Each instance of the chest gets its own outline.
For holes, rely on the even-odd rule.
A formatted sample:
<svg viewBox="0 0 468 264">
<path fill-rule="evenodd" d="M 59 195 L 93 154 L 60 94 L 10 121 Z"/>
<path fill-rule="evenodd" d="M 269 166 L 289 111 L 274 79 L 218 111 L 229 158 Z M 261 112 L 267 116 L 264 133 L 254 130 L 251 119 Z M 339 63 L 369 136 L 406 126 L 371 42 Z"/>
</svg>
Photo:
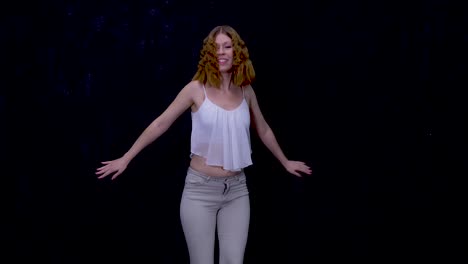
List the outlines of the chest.
<svg viewBox="0 0 468 264">
<path fill-rule="evenodd" d="M 219 107 L 227 111 L 231 111 L 237 109 L 242 103 L 244 99 L 242 93 L 238 93 L 222 94 L 213 93 L 209 94 L 207 92 L 205 100 L 210 101 L 210 102 Z"/>
</svg>

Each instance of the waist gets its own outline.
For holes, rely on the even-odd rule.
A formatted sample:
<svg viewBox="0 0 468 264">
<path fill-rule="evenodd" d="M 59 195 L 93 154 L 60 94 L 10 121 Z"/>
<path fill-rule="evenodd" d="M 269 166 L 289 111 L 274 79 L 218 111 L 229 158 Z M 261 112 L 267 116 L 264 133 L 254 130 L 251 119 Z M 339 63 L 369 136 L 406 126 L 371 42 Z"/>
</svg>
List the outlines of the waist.
<svg viewBox="0 0 468 264">
<path fill-rule="evenodd" d="M 187 170 L 188 174 L 195 175 L 202 178 L 206 181 L 221 182 L 223 183 L 236 181 L 240 181 L 245 178 L 245 173 L 241 171 L 237 174 L 233 176 L 212 176 L 196 170 L 191 167 L 190 166 Z"/>
<path fill-rule="evenodd" d="M 220 177 L 235 176 L 240 174 L 244 171 L 243 170 L 239 171 L 229 171 L 224 169 L 220 166 L 213 166 L 207 165 L 204 158 L 198 155 L 193 154 L 192 157 L 190 164 L 190 167 L 194 170 L 204 174 L 208 176 L 216 177 Z"/>
</svg>

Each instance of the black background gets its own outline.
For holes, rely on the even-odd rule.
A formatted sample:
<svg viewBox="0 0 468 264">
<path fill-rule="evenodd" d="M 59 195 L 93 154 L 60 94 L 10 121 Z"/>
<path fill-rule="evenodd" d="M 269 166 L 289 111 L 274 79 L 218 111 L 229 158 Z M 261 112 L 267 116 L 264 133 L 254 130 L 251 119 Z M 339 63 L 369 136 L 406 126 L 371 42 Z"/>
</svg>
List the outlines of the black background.
<svg viewBox="0 0 468 264">
<path fill-rule="evenodd" d="M 188 263 L 188 255 L 179 220 L 179 202 L 189 158 L 190 112 L 183 114 L 163 136 L 139 154 L 116 181 L 97 180 L 94 172 L 101 161 L 117 158 L 125 152 L 147 125 L 165 109 L 195 72 L 203 39 L 215 25 L 228 24 L 235 27 L 247 44 L 258 78 L 253 84 L 263 113 L 288 158 L 307 162 L 314 171 L 313 176 L 300 179 L 288 174 L 252 132 L 254 165 L 246 169 L 251 196 L 252 218 L 245 263 L 318 263 L 357 260 L 379 263 L 388 260 L 445 260 L 466 256 L 464 205 L 467 150 L 466 108 L 468 23 L 467 11 L 460 4 L 448 1 L 290 1 L 277 3 L 254 1 L 75 1 L 16 2 L 12 9 L 3 9 L 1 52 L 4 65 L 0 103 L 4 128 L 1 133 L 5 160 L 4 179 L 14 175 L 15 223 L 7 233 L 13 233 L 16 260 L 55 263 L 123 262 L 130 263 Z"/>
</svg>

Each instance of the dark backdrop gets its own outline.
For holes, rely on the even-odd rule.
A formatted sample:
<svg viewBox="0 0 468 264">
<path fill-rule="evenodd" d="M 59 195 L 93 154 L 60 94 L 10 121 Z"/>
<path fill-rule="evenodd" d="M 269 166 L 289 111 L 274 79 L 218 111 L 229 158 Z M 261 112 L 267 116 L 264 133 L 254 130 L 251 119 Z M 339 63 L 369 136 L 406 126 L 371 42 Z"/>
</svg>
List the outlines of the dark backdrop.
<svg viewBox="0 0 468 264">
<path fill-rule="evenodd" d="M 253 85 L 263 112 L 288 158 L 306 161 L 314 171 L 313 176 L 302 179 L 287 174 L 254 134 L 252 138 L 254 165 L 246 169 L 251 196 L 252 216 L 245 263 L 321 263 L 325 260 L 368 260 L 376 263 L 390 259 L 445 259 L 467 255 L 463 211 L 464 185 L 467 172 L 466 130 L 467 108 L 463 91 L 466 87 L 468 28 L 467 10 L 451 1 L 292 1 L 278 3 L 254 1 L 74 1 L 16 2 L 11 9 L 3 9 L 1 53 L 4 62 L 0 105 L 4 119 L 2 132 L 5 167 L 3 178 L 14 176 L 15 225 L 6 233 L 13 234 L 16 261 L 32 260 L 50 263 L 78 263 L 123 261 L 129 263 L 187 263 L 188 256 L 179 220 L 179 203 L 189 159 L 190 113 L 186 113 L 159 139 L 138 155 L 116 181 L 97 180 L 94 172 L 100 161 L 117 158 L 125 152 L 147 125 L 164 110 L 195 72 L 202 40 L 215 25 L 228 24 L 236 28 L 247 43 L 258 77 Z"/>
</svg>

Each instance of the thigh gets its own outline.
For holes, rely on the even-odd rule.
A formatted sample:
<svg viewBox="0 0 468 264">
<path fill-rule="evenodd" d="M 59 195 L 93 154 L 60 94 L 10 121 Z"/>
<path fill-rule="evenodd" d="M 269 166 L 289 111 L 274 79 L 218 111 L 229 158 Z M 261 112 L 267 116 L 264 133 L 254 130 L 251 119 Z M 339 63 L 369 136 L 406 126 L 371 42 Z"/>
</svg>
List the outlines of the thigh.
<svg viewBox="0 0 468 264">
<path fill-rule="evenodd" d="M 199 179 L 188 175 L 186 181 L 180 205 L 180 217 L 183 230 L 189 252 L 190 260 L 190 264 L 208 264 L 213 263 L 214 259 L 215 232 L 216 228 L 216 215 L 219 207 L 215 197 L 209 191 L 205 193 L 204 191 L 207 187 L 201 178 Z"/>
<path fill-rule="evenodd" d="M 220 263 L 242 263 L 248 236 L 249 223 L 250 219 L 250 203 L 248 195 L 244 195 L 233 200 L 228 203 L 219 211 L 217 223 L 218 225 L 218 236 L 220 251 Z"/>
</svg>

